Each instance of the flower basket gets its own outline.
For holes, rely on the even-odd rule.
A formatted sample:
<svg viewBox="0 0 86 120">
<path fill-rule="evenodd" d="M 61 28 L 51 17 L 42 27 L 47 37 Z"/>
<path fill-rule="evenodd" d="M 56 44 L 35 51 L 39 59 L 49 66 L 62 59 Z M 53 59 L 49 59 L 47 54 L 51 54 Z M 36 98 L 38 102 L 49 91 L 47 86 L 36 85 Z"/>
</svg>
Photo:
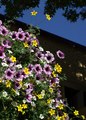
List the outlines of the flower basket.
<svg viewBox="0 0 86 120">
<path fill-rule="evenodd" d="M 73 108 L 74 109 L 69 108 L 67 103 L 63 100 L 62 101 L 60 87 L 59 83 L 62 78 L 61 77 L 62 72 L 62 68 L 59 64 L 59 63 L 55 61 L 55 58 L 53 54 L 49 51 L 44 51 L 44 50 L 39 44 L 38 40 L 35 35 L 34 35 L 22 30 L 23 29 L 19 28 L 18 31 L 11 31 L 6 28 L 2 23 L 2 21 L 0 21 L 0 120 L 52 120 L 83 120 L 85 119 L 84 115 L 80 116 L 78 111 Z M 65 58 L 64 57 L 64 53 L 59 50 L 56 55 L 61 59 Z"/>
</svg>

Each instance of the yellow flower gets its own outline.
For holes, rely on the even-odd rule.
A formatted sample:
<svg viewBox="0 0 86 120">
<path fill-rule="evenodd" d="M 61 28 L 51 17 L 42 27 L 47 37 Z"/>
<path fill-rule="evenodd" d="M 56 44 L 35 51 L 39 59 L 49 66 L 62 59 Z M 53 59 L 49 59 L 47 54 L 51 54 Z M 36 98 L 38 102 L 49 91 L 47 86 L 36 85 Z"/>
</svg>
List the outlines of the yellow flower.
<svg viewBox="0 0 86 120">
<path fill-rule="evenodd" d="M 19 81 L 19 84 L 21 87 L 23 83 L 21 82 L 23 81 Z"/>
<path fill-rule="evenodd" d="M 2 81 L 2 79 L 0 79 L 0 84 Z"/>
<path fill-rule="evenodd" d="M 22 112 L 23 110 L 23 109 L 22 105 L 18 105 L 17 107 L 19 112 Z"/>
<path fill-rule="evenodd" d="M 51 99 L 49 98 L 47 101 L 48 105 L 49 104 L 51 103 Z"/>
<path fill-rule="evenodd" d="M 23 46 L 28 48 L 29 46 L 27 42 L 22 43 L 25 45 Z"/>
<path fill-rule="evenodd" d="M 33 16 L 36 16 L 38 12 L 34 10 L 31 12 L 32 17 Z"/>
<path fill-rule="evenodd" d="M 54 70 L 52 73 L 53 77 L 56 77 L 57 75 Z"/>
<path fill-rule="evenodd" d="M 82 119 L 85 120 L 85 116 L 83 115 L 81 115 Z"/>
<path fill-rule="evenodd" d="M 12 56 L 10 57 L 12 58 L 10 58 L 12 62 L 16 62 L 16 57 Z"/>
<path fill-rule="evenodd" d="M 63 110 L 64 106 L 63 104 L 59 104 L 58 108 L 61 110 Z"/>
<path fill-rule="evenodd" d="M 50 21 L 51 19 L 50 15 L 48 14 L 46 14 L 46 19 Z"/>
<path fill-rule="evenodd" d="M 6 82 L 6 87 L 9 88 L 11 87 L 11 83 L 8 79 Z"/>
<path fill-rule="evenodd" d="M 22 108 L 25 109 L 28 107 L 27 104 L 23 103 L 25 104 L 22 104 Z"/>
<path fill-rule="evenodd" d="M 67 117 L 67 113 L 64 112 L 63 115 L 64 119 L 65 118 Z"/>
<path fill-rule="evenodd" d="M 73 112 L 75 116 L 78 116 L 79 115 L 79 111 L 76 110 Z"/>
<path fill-rule="evenodd" d="M 49 87 L 49 91 L 52 95 L 53 91 L 53 88 Z"/>
<path fill-rule="evenodd" d="M 39 94 L 37 95 L 38 99 L 43 99 L 44 96 L 41 94 Z"/>
<path fill-rule="evenodd" d="M 56 120 L 62 120 L 62 117 L 60 116 L 56 116 Z"/>
<path fill-rule="evenodd" d="M 32 42 L 32 46 L 33 46 L 37 47 L 38 43 L 37 40 L 33 40 Z"/>
<path fill-rule="evenodd" d="M 22 115 L 26 114 L 25 113 L 25 111 L 22 111 Z"/>
<path fill-rule="evenodd" d="M 62 71 L 62 67 L 58 64 L 56 64 L 54 68 L 56 72 L 57 71 L 59 73 L 63 72 Z"/>
<path fill-rule="evenodd" d="M 27 75 L 30 73 L 28 68 L 26 66 L 24 69 L 24 73 Z"/>
<path fill-rule="evenodd" d="M 55 114 L 55 110 L 51 109 L 50 108 L 49 113 L 51 116 Z"/>
</svg>

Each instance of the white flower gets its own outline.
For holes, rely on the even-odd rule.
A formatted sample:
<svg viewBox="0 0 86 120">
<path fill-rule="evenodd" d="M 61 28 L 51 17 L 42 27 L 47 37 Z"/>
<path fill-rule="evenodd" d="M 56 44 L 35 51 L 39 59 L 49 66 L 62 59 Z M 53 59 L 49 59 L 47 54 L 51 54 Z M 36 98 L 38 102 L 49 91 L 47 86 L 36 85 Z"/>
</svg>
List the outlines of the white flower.
<svg viewBox="0 0 86 120">
<path fill-rule="evenodd" d="M 15 90 L 16 95 L 18 95 L 19 97 L 20 94 L 18 90 Z"/>
<path fill-rule="evenodd" d="M 25 98 L 23 101 L 24 105 L 26 102 Z"/>
<path fill-rule="evenodd" d="M 41 51 L 43 51 L 45 50 L 41 47 L 39 47 L 40 52 Z"/>
<path fill-rule="evenodd" d="M 10 50 L 8 50 L 8 53 L 10 54 L 14 53 Z"/>
<path fill-rule="evenodd" d="M 33 100 L 36 101 L 36 96 L 33 96 Z"/>
<path fill-rule="evenodd" d="M 7 95 L 8 95 L 6 91 L 3 91 L 2 95 L 4 96 L 2 97 L 7 97 Z"/>
<path fill-rule="evenodd" d="M 31 102 L 32 107 L 35 107 L 36 106 L 35 102 Z"/>
<path fill-rule="evenodd" d="M 42 83 L 40 82 L 42 81 L 36 80 L 36 81 L 37 85 Z"/>
<path fill-rule="evenodd" d="M 31 50 L 32 54 L 34 51 L 35 50 Z"/>
<path fill-rule="evenodd" d="M 17 64 L 16 66 L 18 69 L 22 68 L 22 65 L 21 64 Z"/>
<path fill-rule="evenodd" d="M 28 83 L 25 83 L 24 86 L 25 87 L 27 88 L 28 87 Z"/>
<path fill-rule="evenodd" d="M 34 76 L 31 72 L 29 76 L 32 77 Z"/>
<path fill-rule="evenodd" d="M 40 114 L 39 118 L 41 119 L 45 119 L 44 118 L 43 114 Z"/>
<path fill-rule="evenodd" d="M 41 93 L 41 94 L 44 98 L 45 94 L 45 90 L 42 90 Z"/>
<path fill-rule="evenodd" d="M 1 63 L 3 67 L 8 67 L 8 64 L 3 62 Z"/>
</svg>

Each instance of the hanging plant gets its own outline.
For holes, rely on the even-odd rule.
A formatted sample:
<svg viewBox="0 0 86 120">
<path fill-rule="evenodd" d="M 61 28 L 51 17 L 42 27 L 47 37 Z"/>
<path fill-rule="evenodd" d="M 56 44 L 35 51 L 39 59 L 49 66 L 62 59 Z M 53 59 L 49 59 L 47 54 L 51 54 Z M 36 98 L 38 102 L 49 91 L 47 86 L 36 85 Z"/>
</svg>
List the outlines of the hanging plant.
<svg viewBox="0 0 86 120">
<path fill-rule="evenodd" d="M 46 120 L 85 120 L 85 119 L 84 115 L 80 116 L 78 111 L 73 108 L 74 109 L 69 108 L 67 103 L 61 98 L 61 94 L 60 87 L 59 83 L 62 78 L 61 77 L 62 71 L 62 67 L 55 60 L 55 58 L 53 54 L 49 51 L 44 51 L 44 50 L 39 44 L 39 42 L 35 35 L 32 34 L 26 31 L 25 32 L 20 28 L 16 31 L 11 31 L 6 28 L 2 23 L 2 21 L 0 21 L 0 120 L 41 120 L 39 119 Z M 59 50 L 56 55 L 61 59 L 65 58 L 64 57 L 64 53 Z"/>
</svg>

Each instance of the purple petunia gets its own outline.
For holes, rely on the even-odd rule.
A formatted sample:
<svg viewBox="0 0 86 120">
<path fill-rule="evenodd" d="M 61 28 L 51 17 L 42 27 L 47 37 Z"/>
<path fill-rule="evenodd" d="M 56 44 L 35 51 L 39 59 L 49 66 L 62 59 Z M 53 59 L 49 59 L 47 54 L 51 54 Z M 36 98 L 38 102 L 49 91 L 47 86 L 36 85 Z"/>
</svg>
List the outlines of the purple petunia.
<svg viewBox="0 0 86 120">
<path fill-rule="evenodd" d="M 54 83 L 59 84 L 59 78 L 52 78 L 50 81 L 50 85 L 53 85 Z"/>
<path fill-rule="evenodd" d="M 22 32 L 17 32 L 17 33 L 16 36 L 17 34 L 17 39 L 23 41 L 24 41 L 25 37 L 25 33 L 21 31 Z"/>
<path fill-rule="evenodd" d="M 35 80 L 43 80 L 42 76 L 40 75 L 42 74 L 36 74 L 35 78 L 37 79 Z"/>
<path fill-rule="evenodd" d="M 50 63 L 54 61 L 54 59 L 55 59 L 53 54 L 48 51 L 47 52 L 45 55 L 45 61 L 46 59 L 47 63 Z"/>
<path fill-rule="evenodd" d="M 13 66 L 15 64 L 9 59 L 11 58 L 6 58 L 6 62 L 9 66 Z"/>
<path fill-rule="evenodd" d="M 23 79 L 28 77 L 29 76 L 25 74 L 24 71 L 21 71 L 21 74 Z"/>
<path fill-rule="evenodd" d="M 24 76 L 22 76 L 20 71 L 18 71 L 15 75 L 16 80 L 18 81 L 22 81 L 23 77 Z"/>
<path fill-rule="evenodd" d="M 5 40 L 2 42 L 2 46 L 6 48 L 11 48 L 12 44 L 9 40 Z"/>
<path fill-rule="evenodd" d="M 4 52 L 4 47 L 2 46 L 0 46 L 0 52 Z"/>
<path fill-rule="evenodd" d="M 15 82 L 15 89 L 20 89 L 21 87 L 22 86 L 18 83 L 20 82 Z"/>
<path fill-rule="evenodd" d="M 28 66 L 30 72 L 34 71 L 33 70 L 33 66 L 34 65 L 30 64 Z"/>
<path fill-rule="evenodd" d="M 0 58 L 3 59 L 5 58 L 5 53 L 0 51 Z"/>
<path fill-rule="evenodd" d="M 51 66 L 47 64 L 45 64 L 43 70 L 43 72 L 47 75 L 51 75 L 51 70 L 52 72 Z"/>
<path fill-rule="evenodd" d="M 13 32 L 12 34 L 11 32 L 11 37 L 13 40 L 17 39 L 17 32 Z"/>
<path fill-rule="evenodd" d="M 41 74 L 42 72 L 42 68 L 40 64 L 36 64 L 34 67 L 34 71 L 38 74 Z"/>
<path fill-rule="evenodd" d="M 58 50 L 56 53 L 57 55 L 60 59 L 64 59 L 65 57 L 64 53 L 62 51 Z"/>
<path fill-rule="evenodd" d="M 30 94 L 26 95 L 26 101 L 29 103 L 33 102 L 32 101 L 32 96 L 33 95 Z"/>
<path fill-rule="evenodd" d="M 41 61 L 44 57 L 44 54 L 43 53 L 39 51 L 39 52 L 36 53 L 37 59 L 38 57 Z"/>
<path fill-rule="evenodd" d="M 4 36 L 6 36 L 8 33 L 8 29 L 6 27 L 2 26 L 0 26 L 0 34 Z"/>
<path fill-rule="evenodd" d="M 29 83 L 27 86 L 28 88 L 26 90 L 26 94 L 30 94 L 33 90 L 33 84 Z"/>
<path fill-rule="evenodd" d="M 14 71 L 8 68 L 5 72 L 5 78 L 9 80 L 13 79 L 14 75 Z"/>
<path fill-rule="evenodd" d="M 25 32 L 25 36 L 26 40 L 29 40 L 30 38 L 30 34 L 27 32 Z"/>
</svg>

